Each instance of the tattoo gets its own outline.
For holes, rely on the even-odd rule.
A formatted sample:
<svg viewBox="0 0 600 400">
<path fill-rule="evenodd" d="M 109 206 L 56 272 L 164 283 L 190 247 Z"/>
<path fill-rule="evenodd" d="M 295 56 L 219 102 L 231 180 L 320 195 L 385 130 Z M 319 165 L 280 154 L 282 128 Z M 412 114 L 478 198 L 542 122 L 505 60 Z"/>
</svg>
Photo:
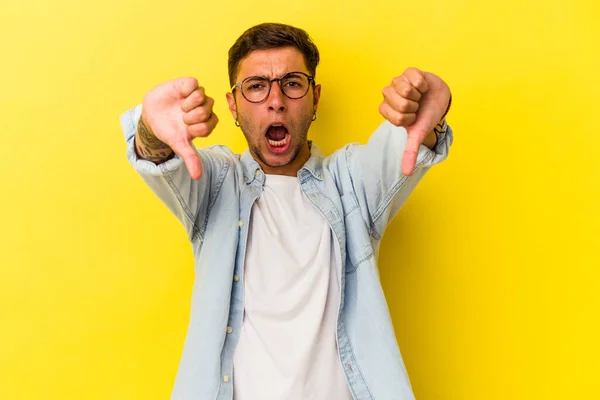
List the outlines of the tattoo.
<svg viewBox="0 0 600 400">
<path fill-rule="evenodd" d="M 436 137 L 436 142 L 434 146 L 434 148 L 438 145 L 441 136 L 447 132 L 447 128 L 448 128 L 447 122 L 445 118 L 443 118 L 433 129 L 434 133 Z"/>
<path fill-rule="evenodd" d="M 138 124 L 137 136 L 140 142 L 136 142 L 136 148 L 141 158 L 157 163 L 164 162 L 171 158 L 174 154 L 173 150 L 165 143 L 158 139 L 146 125 L 141 117 L 140 118 Z"/>
</svg>

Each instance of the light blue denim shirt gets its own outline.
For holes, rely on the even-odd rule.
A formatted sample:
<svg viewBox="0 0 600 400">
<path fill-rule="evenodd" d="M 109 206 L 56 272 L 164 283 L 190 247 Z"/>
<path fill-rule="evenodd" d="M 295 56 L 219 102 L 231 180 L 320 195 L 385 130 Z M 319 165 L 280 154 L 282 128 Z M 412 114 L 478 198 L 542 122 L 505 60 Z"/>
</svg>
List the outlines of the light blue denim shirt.
<svg viewBox="0 0 600 400">
<path fill-rule="evenodd" d="M 430 167 L 445 160 L 453 140 L 452 129 L 447 125 L 433 151 L 422 145 L 419 150 L 416 169 L 411 177 L 404 176 L 401 171 L 401 160 L 407 136 L 405 130 L 385 121 L 374 131 L 367 144 L 348 144 L 326 158 L 313 143 L 310 158 L 297 174 L 302 191 L 327 220 L 334 235 L 334 245 L 341 291 L 336 337 L 340 358 L 353 399 L 402 400 L 415 399 L 399 349 L 379 277 L 377 261 L 380 242 L 386 227 Z M 251 210 L 254 202 L 260 196 L 265 178 L 263 171 L 247 150 L 239 156 L 223 145 L 198 149 L 204 175 L 198 180 L 192 180 L 181 158 L 177 156 L 159 165 L 137 157 L 134 147 L 134 137 L 141 109 L 139 105 L 123 113 L 120 119 L 126 142 L 128 160 L 149 187 L 183 224 L 193 249 L 195 274 L 188 331 L 171 398 L 178 400 L 229 400 L 233 398 L 233 357 L 242 326 L 244 297 L 244 265 Z"/>
</svg>

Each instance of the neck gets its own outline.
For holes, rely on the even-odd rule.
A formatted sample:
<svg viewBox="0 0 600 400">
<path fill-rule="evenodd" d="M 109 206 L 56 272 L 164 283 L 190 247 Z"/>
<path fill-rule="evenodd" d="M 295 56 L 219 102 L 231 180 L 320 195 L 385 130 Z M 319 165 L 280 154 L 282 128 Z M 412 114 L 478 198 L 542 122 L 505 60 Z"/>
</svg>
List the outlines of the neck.
<svg viewBox="0 0 600 400">
<path fill-rule="evenodd" d="M 302 148 L 302 149 L 291 162 L 285 165 L 279 166 L 271 166 L 267 165 L 260 160 L 260 158 L 253 154 L 252 154 L 254 158 L 258 163 L 263 171 L 267 174 L 278 175 L 293 176 L 297 176 L 297 173 L 308 160 L 310 157 L 310 150 L 309 145 L 307 140 Z"/>
</svg>

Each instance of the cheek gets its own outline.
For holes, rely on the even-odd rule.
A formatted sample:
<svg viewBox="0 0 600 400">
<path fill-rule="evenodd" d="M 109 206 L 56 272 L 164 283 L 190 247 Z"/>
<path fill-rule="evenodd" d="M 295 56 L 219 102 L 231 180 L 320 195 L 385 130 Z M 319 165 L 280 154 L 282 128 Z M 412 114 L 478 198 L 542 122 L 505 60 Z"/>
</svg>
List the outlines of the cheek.
<svg viewBox="0 0 600 400">
<path fill-rule="evenodd" d="M 256 121 L 255 116 L 254 119 L 251 115 L 245 114 L 239 114 L 239 117 L 244 136 L 249 143 L 260 144 L 260 137 L 261 135 L 259 131 L 259 127 Z"/>
<path fill-rule="evenodd" d="M 240 118 L 244 120 L 246 124 L 250 127 L 257 125 L 260 120 L 260 116 L 261 116 L 260 110 L 252 108 L 253 107 L 245 107 L 238 109 L 238 111 Z"/>
</svg>

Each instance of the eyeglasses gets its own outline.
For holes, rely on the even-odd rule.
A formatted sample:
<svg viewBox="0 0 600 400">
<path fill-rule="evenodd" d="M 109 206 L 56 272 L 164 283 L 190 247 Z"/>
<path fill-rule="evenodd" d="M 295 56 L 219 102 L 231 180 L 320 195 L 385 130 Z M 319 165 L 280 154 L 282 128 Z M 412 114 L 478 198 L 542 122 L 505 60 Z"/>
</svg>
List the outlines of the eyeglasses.
<svg viewBox="0 0 600 400">
<path fill-rule="evenodd" d="M 291 99 L 299 99 L 305 96 L 308 92 L 311 82 L 314 86 L 314 77 L 302 72 L 290 72 L 279 78 L 269 79 L 265 77 L 257 76 L 251 76 L 247 78 L 231 87 L 232 92 L 236 87 L 240 89 L 242 94 L 245 99 L 252 103 L 260 103 L 266 100 L 270 93 L 273 82 L 277 81 L 282 92 L 285 96 Z"/>
</svg>

